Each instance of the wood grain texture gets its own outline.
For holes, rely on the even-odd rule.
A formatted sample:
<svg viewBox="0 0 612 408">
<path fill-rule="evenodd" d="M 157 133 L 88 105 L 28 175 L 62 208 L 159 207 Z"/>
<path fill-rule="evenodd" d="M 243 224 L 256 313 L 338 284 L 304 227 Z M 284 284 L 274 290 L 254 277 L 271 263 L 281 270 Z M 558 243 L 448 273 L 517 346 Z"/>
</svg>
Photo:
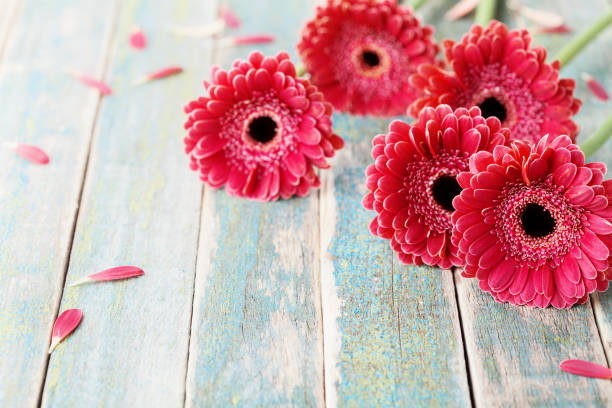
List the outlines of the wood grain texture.
<svg viewBox="0 0 612 408">
<path fill-rule="evenodd" d="M 84 317 L 81 326 L 51 355 L 42 401 L 44 407 L 124 406 L 128 407 L 145 406 L 181 407 L 184 401 L 184 390 L 201 200 L 201 184 L 188 168 L 182 145 L 184 115 L 182 109 L 200 83 L 200 72 L 210 69 L 212 40 L 180 38 L 166 31 L 169 24 L 207 24 L 216 13 L 215 3 L 190 0 L 175 1 L 129 0 L 122 3 L 117 31 L 114 38 L 108 81 L 114 88 L 114 95 L 104 99 L 96 128 L 67 276 L 67 283 L 109 267 L 124 265 L 137 265 L 145 271 L 145 276 L 125 281 L 84 285 L 65 289 L 60 309 L 76 307 L 83 309 Z M 185 68 L 184 74 L 136 87 L 132 84 L 145 74 L 169 65 L 179 65 Z M 129 47 L 129 33 L 135 24 L 140 26 L 148 36 L 149 46 L 142 52 Z"/>
<path fill-rule="evenodd" d="M 371 235 L 368 226 L 374 214 L 363 209 L 360 201 L 365 193 L 365 168 L 372 160 L 370 155 L 371 139 L 378 133 L 385 132 L 390 121 L 359 118 L 336 114 L 334 128 L 347 142 L 344 150 L 340 152 L 332 171 L 323 174 L 323 187 L 321 195 L 321 239 L 322 267 L 321 274 L 325 345 L 325 366 L 326 400 L 329 406 L 470 406 L 470 398 L 452 273 L 434 268 L 408 266 L 401 264 L 387 242 Z M 432 24 L 442 21 L 442 14 L 451 2 L 431 1 L 418 12 L 425 22 Z M 457 26 L 468 27 L 468 21 L 452 23 Z M 444 29 L 436 37 L 441 38 L 445 33 Z"/>
<path fill-rule="evenodd" d="M 588 47 L 581 56 L 575 59 L 563 72 L 579 78 L 581 72 L 586 72 L 592 75 L 606 88 L 608 92 L 612 94 L 612 76 L 610 70 L 610 66 L 612 62 L 612 56 L 609 52 L 612 46 L 612 28 L 608 28 L 597 38 L 596 43 Z M 612 112 L 612 101 L 603 102 L 593 97 L 583 82 L 579 80 L 577 94 L 583 101 L 583 106 L 579 115 L 582 131 L 579 140 L 584 140 L 600 126 Z M 599 329 L 600 336 L 605 349 L 609 366 L 612 355 L 612 291 L 592 295 L 591 299 Z M 608 170 L 607 178 L 612 178 L 612 142 L 608 141 L 599 151 L 590 158 L 591 161 L 600 161 L 606 163 Z M 612 1 L 597 1 L 597 15 L 603 14 L 607 7 L 612 7 Z"/>
<path fill-rule="evenodd" d="M 562 360 L 572 358 L 584 359 L 606 365 L 606 359 L 590 303 L 567 310 L 556 310 L 552 308 L 541 310 L 496 303 L 489 295 L 480 291 L 475 280 L 460 278 L 458 270 L 456 279 L 474 395 L 475 405 L 484 407 L 511 406 L 609 406 L 612 402 L 612 386 L 610 382 L 573 376 L 559 370 L 558 365 Z M 562 75 L 576 78 L 578 85 L 576 95 L 585 102 L 576 120 L 582 129 L 579 140 L 591 133 L 609 112 L 589 94 L 579 74 L 583 70 L 601 74 L 605 81 L 609 80 L 609 73 L 604 74 L 602 69 L 607 63 L 596 45 L 591 45 L 580 56 L 563 69 Z M 576 33 L 583 29 L 607 8 L 606 1 L 593 1 L 578 7 L 573 3 L 553 1 L 526 1 L 522 3 L 538 9 L 553 11 L 562 15 Z M 551 60 L 556 53 L 569 39 L 569 35 L 539 35 L 534 37 L 534 43 L 547 46 Z M 600 47 L 612 38 L 607 34 L 596 40 Z M 519 21 L 533 27 L 532 23 Z M 510 20 L 505 13 L 505 22 Z"/>
<path fill-rule="evenodd" d="M 323 361 L 319 283 L 318 224 L 318 195 L 316 191 L 305 198 L 297 198 L 271 203 L 259 203 L 227 196 L 224 191 L 213 191 L 207 188 L 205 194 L 198 262 L 187 386 L 187 406 L 323 406 Z M 238 34 L 269 32 L 276 36 L 275 43 L 258 48 L 265 54 L 274 54 L 283 49 L 293 51 L 309 3 L 302 1 L 260 0 L 256 6 L 248 0 L 233 0 L 226 3 L 244 20 Z M 220 52 L 219 64 L 227 68 L 234 58 L 246 58 L 251 49 L 244 47 Z"/>
<path fill-rule="evenodd" d="M 365 167 L 370 163 L 371 139 L 386 128 L 389 121 L 359 118 L 336 114 L 334 128 L 346 141 L 345 149 L 340 152 L 332 170 L 323 174 L 324 185 L 321 195 L 322 289 L 325 347 L 326 400 L 329 406 L 470 406 L 470 400 L 454 288 L 451 272 L 427 267 L 406 266 L 400 263 L 388 242 L 371 235 L 368 226 L 374 214 L 362 208 L 361 200 L 366 191 L 364 180 Z"/>
<path fill-rule="evenodd" d="M 8 39 L 0 68 L 0 140 L 33 143 L 47 151 L 51 158 L 50 165 L 39 167 L 21 159 L 4 147 L 0 148 L 0 299 L 0 407 L 30 407 L 36 405 L 44 378 L 50 334 L 62 287 L 75 216 L 91 134 L 91 130 L 99 99 L 98 93 L 84 86 L 63 72 L 67 68 L 82 71 L 94 76 L 101 76 L 116 6 L 114 2 L 107 2 L 66 0 L 61 2 L 24 1 L 19 7 Z"/>
</svg>

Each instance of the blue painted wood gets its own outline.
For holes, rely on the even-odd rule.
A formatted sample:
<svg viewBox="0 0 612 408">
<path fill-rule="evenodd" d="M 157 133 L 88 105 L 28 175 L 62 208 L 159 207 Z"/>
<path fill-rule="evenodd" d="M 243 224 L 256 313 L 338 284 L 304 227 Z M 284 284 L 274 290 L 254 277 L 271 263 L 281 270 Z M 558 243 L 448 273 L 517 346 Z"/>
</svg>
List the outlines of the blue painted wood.
<svg viewBox="0 0 612 408">
<path fill-rule="evenodd" d="M 69 0 L 46 2 L 25 0 L 19 5 L 15 2 L 2 2 L 1 12 L 13 13 L 10 8 L 15 6 L 15 16 L 3 21 L 15 21 L 11 31 L 0 30 L 8 34 L 0 68 L 0 142 L 17 141 L 37 144 L 49 153 L 52 162 L 46 167 L 36 166 L 18 157 L 4 147 L 0 149 L 0 407 L 30 407 L 36 405 L 44 378 L 50 334 L 59 301 L 76 210 L 93 123 L 99 99 L 98 93 L 86 87 L 62 71 L 68 68 L 84 72 L 95 77 L 102 74 L 115 8 L 115 3 L 90 0 Z"/>
<path fill-rule="evenodd" d="M 324 329 L 325 337 L 326 396 L 329 406 L 469 406 L 470 402 L 452 274 L 436 268 L 408 266 L 401 264 L 387 242 L 371 235 L 368 226 L 374 214 L 361 207 L 361 199 L 366 192 L 364 180 L 365 167 L 370 163 L 370 139 L 385 129 L 389 121 L 357 118 L 346 115 L 336 115 L 334 128 L 347 140 L 346 149 L 340 153 L 331 174 L 325 176 L 325 186 L 321 197 L 322 209 L 322 227 L 322 256 L 329 259 L 322 268 Z"/>
<path fill-rule="evenodd" d="M 578 78 L 582 72 L 586 72 L 595 77 L 612 95 L 612 76 L 610 70 L 610 66 L 612 62 L 612 56 L 608 51 L 612 45 L 612 28 L 608 28 L 597 38 L 595 43 L 588 46 L 578 58 L 565 68 L 563 72 Z M 582 130 L 578 140 L 584 140 L 594 132 L 612 113 L 612 100 L 603 102 L 595 98 L 588 90 L 585 83 L 578 79 L 577 95 L 583 100 L 583 106 L 578 116 Z M 602 342 L 606 351 L 608 366 L 612 357 L 612 293 L 610 290 L 604 293 L 595 294 L 591 298 Z M 612 178 L 612 142 L 608 141 L 590 160 L 604 162 L 608 167 L 607 178 Z M 596 15 L 601 15 L 607 7 L 612 7 L 612 1 L 597 1 Z M 571 13 L 566 7 L 563 12 Z"/>
<path fill-rule="evenodd" d="M 168 25 L 206 24 L 215 17 L 216 4 L 192 0 L 172 1 L 130 0 L 122 3 L 112 50 L 108 80 L 114 88 L 114 96 L 104 99 L 97 123 L 67 277 L 67 283 L 106 268 L 121 265 L 137 265 L 145 271 L 144 276 L 126 281 L 85 285 L 64 289 L 60 310 L 76 307 L 83 309 L 84 316 L 80 327 L 51 355 L 42 401 L 44 407 L 135 406 L 181 407 L 183 403 L 201 199 L 201 184 L 188 167 L 182 144 L 184 115 L 181 108 L 201 85 L 201 72 L 209 70 L 212 52 L 212 40 L 177 37 L 167 31 Z M 179 65 L 185 67 L 185 74 L 135 87 L 133 83 L 147 73 L 169 65 Z M 149 45 L 144 51 L 135 51 L 129 46 L 128 37 L 134 24 L 141 26 L 148 37 Z"/>
<path fill-rule="evenodd" d="M 558 407 L 583 406 L 610 406 L 612 399 L 612 387 L 609 382 L 570 375 L 559 370 L 558 365 L 564 359 L 579 358 L 606 365 L 606 357 L 600 341 L 598 330 L 590 303 L 577 306 L 570 310 L 556 310 L 552 308 L 544 310 L 498 304 L 487 294 L 480 291 L 475 281 L 462 279 L 457 271 L 458 293 L 475 402 L 479 406 L 554 406 Z M 593 45 L 586 49 L 583 54 L 562 70 L 562 76 L 576 78 L 578 85 L 576 94 L 585 102 L 581 111 L 575 118 L 582 130 L 579 140 L 593 131 L 609 111 L 591 96 L 579 78 L 581 70 L 591 70 L 609 82 L 609 72 L 602 71 L 602 65 L 607 64 L 608 57 L 603 58 L 597 46 Z M 561 14 L 576 32 L 583 29 L 607 8 L 606 1 L 600 0 L 578 8 L 575 3 L 552 1 L 522 1 L 524 5 Z M 534 37 L 534 43 L 547 46 L 551 59 L 569 39 L 569 35 L 539 35 Z M 608 34 L 596 40 L 600 47 L 611 43 L 612 37 Z M 505 21 L 512 20 L 505 14 Z"/>
<path fill-rule="evenodd" d="M 297 198 L 271 203 L 260 203 L 229 197 L 223 192 L 206 188 L 197 276 L 187 382 L 187 406 L 323 406 L 323 362 L 319 284 L 318 245 L 318 195 L 316 191 L 305 198 Z M 264 0 L 255 3 L 245 0 L 233 0 L 226 3 L 244 20 L 238 34 L 269 32 L 277 36 L 274 44 L 258 47 L 264 54 L 275 54 L 281 50 L 293 51 L 301 25 L 310 6 L 307 2 Z M 251 48 L 244 47 L 220 51 L 219 64 L 227 68 L 234 58 L 246 58 Z"/>
</svg>

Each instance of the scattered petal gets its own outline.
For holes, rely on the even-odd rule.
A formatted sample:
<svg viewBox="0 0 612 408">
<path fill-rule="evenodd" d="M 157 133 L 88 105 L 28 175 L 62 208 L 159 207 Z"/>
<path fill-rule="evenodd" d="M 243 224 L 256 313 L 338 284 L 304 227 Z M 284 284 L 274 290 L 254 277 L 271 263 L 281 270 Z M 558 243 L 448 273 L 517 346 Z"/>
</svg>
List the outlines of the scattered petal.
<svg viewBox="0 0 612 408">
<path fill-rule="evenodd" d="M 221 6 L 219 9 L 219 14 L 224 21 L 227 26 L 231 28 L 237 28 L 241 25 L 240 20 L 236 14 L 229 8 L 226 6 Z"/>
<path fill-rule="evenodd" d="M 561 24 L 561 25 L 554 27 L 537 27 L 532 30 L 533 33 L 538 34 L 542 34 L 555 33 L 564 34 L 572 32 L 572 28 L 565 24 Z"/>
<path fill-rule="evenodd" d="M 255 35 L 251 35 L 228 37 L 222 39 L 222 43 L 230 46 L 233 45 L 246 45 L 271 43 L 275 40 L 274 36 L 266 34 L 257 34 Z"/>
<path fill-rule="evenodd" d="M 600 100 L 605 101 L 609 100 L 609 95 L 603 86 L 597 80 L 587 73 L 582 73 L 582 78 L 586 83 L 589 89 L 594 96 Z"/>
<path fill-rule="evenodd" d="M 612 371 L 607 367 L 594 363 L 582 360 L 574 359 L 566 360 L 560 363 L 559 367 L 561 370 L 569 373 L 586 377 L 596 378 L 611 379 L 612 377 Z"/>
<path fill-rule="evenodd" d="M 446 12 L 445 17 L 447 20 L 452 21 L 457 20 L 465 16 L 474 10 L 477 6 L 480 0 L 460 0 L 452 7 Z"/>
<path fill-rule="evenodd" d="M 221 17 L 211 23 L 205 25 L 199 26 L 183 27 L 185 26 L 172 26 L 168 29 L 172 32 L 177 35 L 202 38 L 211 37 L 222 32 L 225 26 L 225 22 Z"/>
<path fill-rule="evenodd" d="M 69 74 L 80 80 L 84 85 L 97 89 L 102 95 L 108 95 L 112 94 L 112 90 L 109 85 L 101 81 L 81 74 L 76 72 L 69 72 Z"/>
<path fill-rule="evenodd" d="M 530 8 L 523 5 L 519 6 L 517 11 L 523 16 L 528 19 L 538 24 L 539 26 L 552 28 L 561 26 L 564 24 L 564 20 L 562 16 L 553 12 L 552 12 Z"/>
<path fill-rule="evenodd" d="M 171 66 L 154 72 L 149 74 L 136 83 L 135 85 L 140 85 L 150 81 L 164 78 L 181 73 L 183 70 L 180 66 Z"/>
<path fill-rule="evenodd" d="M 132 30 L 131 34 L 130 35 L 130 43 L 134 49 L 143 49 L 145 48 L 147 44 L 147 40 L 145 35 L 141 28 L 137 26 L 135 26 Z"/>
<path fill-rule="evenodd" d="M 14 150 L 14 152 L 23 158 L 35 164 L 42 165 L 48 164 L 50 160 L 48 155 L 40 148 L 34 145 L 29 144 L 17 143 L 5 143 L 5 147 L 6 146 Z"/>
<path fill-rule="evenodd" d="M 76 329 L 80 323 L 83 315 L 81 309 L 67 309 L 59 316 L 54 324 L 52 332 L 51 344 L 49 350 L 50 355 L 60 342 Z"/>
<path fill-rule="evenodd" d="M 101 271 L 101 272 L 89 275 L 67 286 L 72 287 L 82 284 L 90 282 L 110 281 L 126 279 L 143 275 L 145 273 L 142 269 L 135 266 L 120 266 Z"/>
</svg>

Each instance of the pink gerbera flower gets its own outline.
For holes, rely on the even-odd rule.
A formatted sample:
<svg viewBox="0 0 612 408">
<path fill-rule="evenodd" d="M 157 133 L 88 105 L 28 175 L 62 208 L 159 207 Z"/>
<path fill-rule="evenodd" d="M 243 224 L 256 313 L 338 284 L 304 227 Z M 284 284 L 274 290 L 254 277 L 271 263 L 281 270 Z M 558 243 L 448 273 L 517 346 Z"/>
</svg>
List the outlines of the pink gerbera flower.
<svg viewBox="0 0 612 408">
<path fill-rule="evenodd" d="M 470 158 L 469 171 L 460 174 L 457 179 L 464 191 L 452 201 L 456 210 L 452 217 L 454 225 L 453 239 L 466 263 L 463 276 L 480 280 L 481 289 L 491 293 L 496 300 L 519 305 L 565 308 L 587 301 L 588 294 L 596 290 L 602 291 L 608 288 L 607 274 L 612 237 L 612 214 L 610 181 L 603 182 L 606 166 L 599 162 L 585 164 L 584 155 L 568 136 L 551 137 L 546 135 L 536 144 L 515 140 L 510 147 L 498 146 L 492 152 L 480 152 Z"/>
<path fill-rule="evenodd" d="M 477 106 L 471 109 L 460 108 L 453 112 L 449 105 L 441 105 L 436 108 L 425 108 L 421 113 L 417 122 L 412 126 L 400 121 L 391 122 L 388 134 L 376 136 L 373 141 L 372 155 L 375 162 L 366 169 L 368 193 L 363 200 L 364 208 L 376 210 L 377 214 L 370 226 L 371 232 L 381 238 L 390 239 L 392 248 L 399 253 L 399 258 L 403 263 L 436 265 L 445 268 L 464 263 L 458 255 L 458 248 L 450 240 L 452 230 L 451 215 L 454 210 L 452 199 L 462 190 L 456 180 L 457 173 L 467 170 L 469 156 L 481 150 L 491 150 L 494 146 L 507 142 L 508 129 L 502 129 L 499 120 L 495 118 L 483 119 Z"/>
<path fill-rule="evenodd" d="M 409 113 L 415 117 L 424 106 L 436 106 L 442 103 L 449 104 L 452 108 L 479 106 L 484 117 L 497 116 L 504 126 L 511 129 L 511 138 L 535 142 L 546 133 L 555 136 L 563 134 L 570 135 L 573 141 L 578 131 L 577 125 L 570 118 L 579 111 L 581 101 L 573 97 L 575 83 L 573 79 L 559 79 L 560 62 L 546 63 L 546 50 L 542 47 L 530 47 L 531 39 L 529 32 L 523 29 L 508 30 L 502 22 L 492 21 L 486 29 L 476 25 L 463 38 L 459 43 L 449 40 L 444 41 L 445 55 L 452 72 L 430 65 L 422 65 L 410 79 L 411 84 L 426 94 L 409 106 Z"/>
<path fill-rule="evenodd" d="M 411 9 L 397 5 L 395 0 L 329 0 L 324 7 L 318 7 L 316 17 L 305 26 L 298 49 L 312 80 L 334 105 L 336 109 L 356 114 L 369 114 L 383 116 L 404 114 L 408 105 L 419 95 L 409 83 L 408 78 L 421 63 L 435 63 L 435 57 L 439 50 L 432 38 L 433 30 L 432 26 L 421 26 Z"/>
<path fill-rule="evenodd" d="M 317 187 L 321 184 L 313 167 L 329 168 L 326 158 L 334 156 L 334 151 L 343 146 L 343 140 L 332 132 L 332 107 L 308 80 L 296 77 L 295 68 L 287 53 L 281 52 L 275 57 L 264 57 L 260 52 L 253 52 L 246 61 L 236 60 L 231 70 L 226 71 L 216 67 L 212 69 L 212 83 L 204 82 L 209 95 L 190 102 L 185 109 L 189 116 L 185 126 L 188 135 L 184 140 L 192 169 L 199 171 L 201 179 L 214 188 L 225 187 L 229 194 L 265 201 L 306 195 L 311 187 Z"/>
</svg>

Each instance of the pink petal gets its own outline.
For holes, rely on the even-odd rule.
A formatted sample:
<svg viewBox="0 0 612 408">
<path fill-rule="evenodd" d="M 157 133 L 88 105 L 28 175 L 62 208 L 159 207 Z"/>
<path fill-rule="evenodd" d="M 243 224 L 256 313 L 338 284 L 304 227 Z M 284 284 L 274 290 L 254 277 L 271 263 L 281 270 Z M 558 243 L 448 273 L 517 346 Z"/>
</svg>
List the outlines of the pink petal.
<svg viewBox="0 0 612 408">
<path fill-rule="evenodd" d="M 143 49 L 145 48 L 147 44 L 147 40 L 145 35 L 141 28 L 136 26 L 132 30 L 129 40 L 133 48 L 138 49 Z"/>
<path fill-rule="evenodd" d="M 49 353 L 50 355 L 60 342 L 64 339 L 80 324 L 82 317 L 82 310 L 78 309 L 67 309 L 59 316 L 54 324 L 52 332 L 51 344 L 50 346 Z"/>
<path fill-rule="evenodd" d="M 589 229 L 595 233 L 601 235 L 607 235 L 612 233 L 612 223 L 604 218 L 590 212 L 586 212 L 586 216 L 589 222 Z"/>
<path fill-rule="evenodd" d="M 608 379 L 612 378 L 612 371 L 607 367 L 594 363 L 582 360 L 574 359 L 565 360 L 560 363 L 559 368 L 563 371 L 573 374 L 587 377 Z"/>
<path fill-rule="evenodd" d="M 452 7 L 446 12 L 445 17 L 448 21 L 453 21 L 461 18 L 473 11 L 481 0 L 460 0 Z"/>
<path fill-rule="evenodd" d="M 274 41 L 275 37 L 271 35 L 263 34 L 258 34 L 256 35 L 252 35 L 240 36 L 230 37 L 230 42 L 234 45 L 240 45 L 259 44 L 270 43 Z"/>
<path fill-rule="evenodd" d="M 586 82 L 589 89 L 594 96 L 598 99 L 603 101 L 607 101 L 609 99 L 609 95 L 603 86 L 597 80 L 587 73 L 582 73 L 582 79 Z"/>
<path fill-rule="evenodd" d="M 565 24 L 561 24 L 561 25 L 554 27 L 537 27 L 532 30 L 533 32 L 538 34 L 551 33 L 558 33 L 563 34 L 572 32 L 571 28 Z"/>
<path fill-rule="evenodd" d="M 154 80 L 165 78 L 183 72 L 183 68 L 178 66 L 170 66 L 151 73 L 144 77 L 143 79 L 136 83 L 137 85 L 145 83 Z"/>
<path fill-rule="evenodd" d="M 223 19 L 226 25 L 231 28 L 238 28 L 240 25 L 240 20 L 236 14 L 226 6 L 220 6 L 219 9 L 219 14 Z"/>
<path fill-rule="evenodd" d="M 125 279 L 140 276 L 144 274 L 143 270 L 137 267 L 133 266 L 121 266 L 112 268 L 93 274 L 87 276 L 67 286 L 70 287 L 76 286 L 88 282 L 111 281 Z"/>
<path fill-rule="evenodd" d="M 31 162 L 35 164 L 42 165 L 48 164 L 50 160 L 48 155 L 44 151 L 38 147 L 33 145 L 20 143 L 13 144 L 6 144 L 13 148 L 16 154 Z"/>
<path fill-rule="evenodd" d="M 97 89 L 102 95 L 108 95 L 112 94 L 112 90 L 109 85 L 103 82 L 84 75 L 78 74 L 73 75 L 80 80 L 84 85 Z"/>
</svg>

